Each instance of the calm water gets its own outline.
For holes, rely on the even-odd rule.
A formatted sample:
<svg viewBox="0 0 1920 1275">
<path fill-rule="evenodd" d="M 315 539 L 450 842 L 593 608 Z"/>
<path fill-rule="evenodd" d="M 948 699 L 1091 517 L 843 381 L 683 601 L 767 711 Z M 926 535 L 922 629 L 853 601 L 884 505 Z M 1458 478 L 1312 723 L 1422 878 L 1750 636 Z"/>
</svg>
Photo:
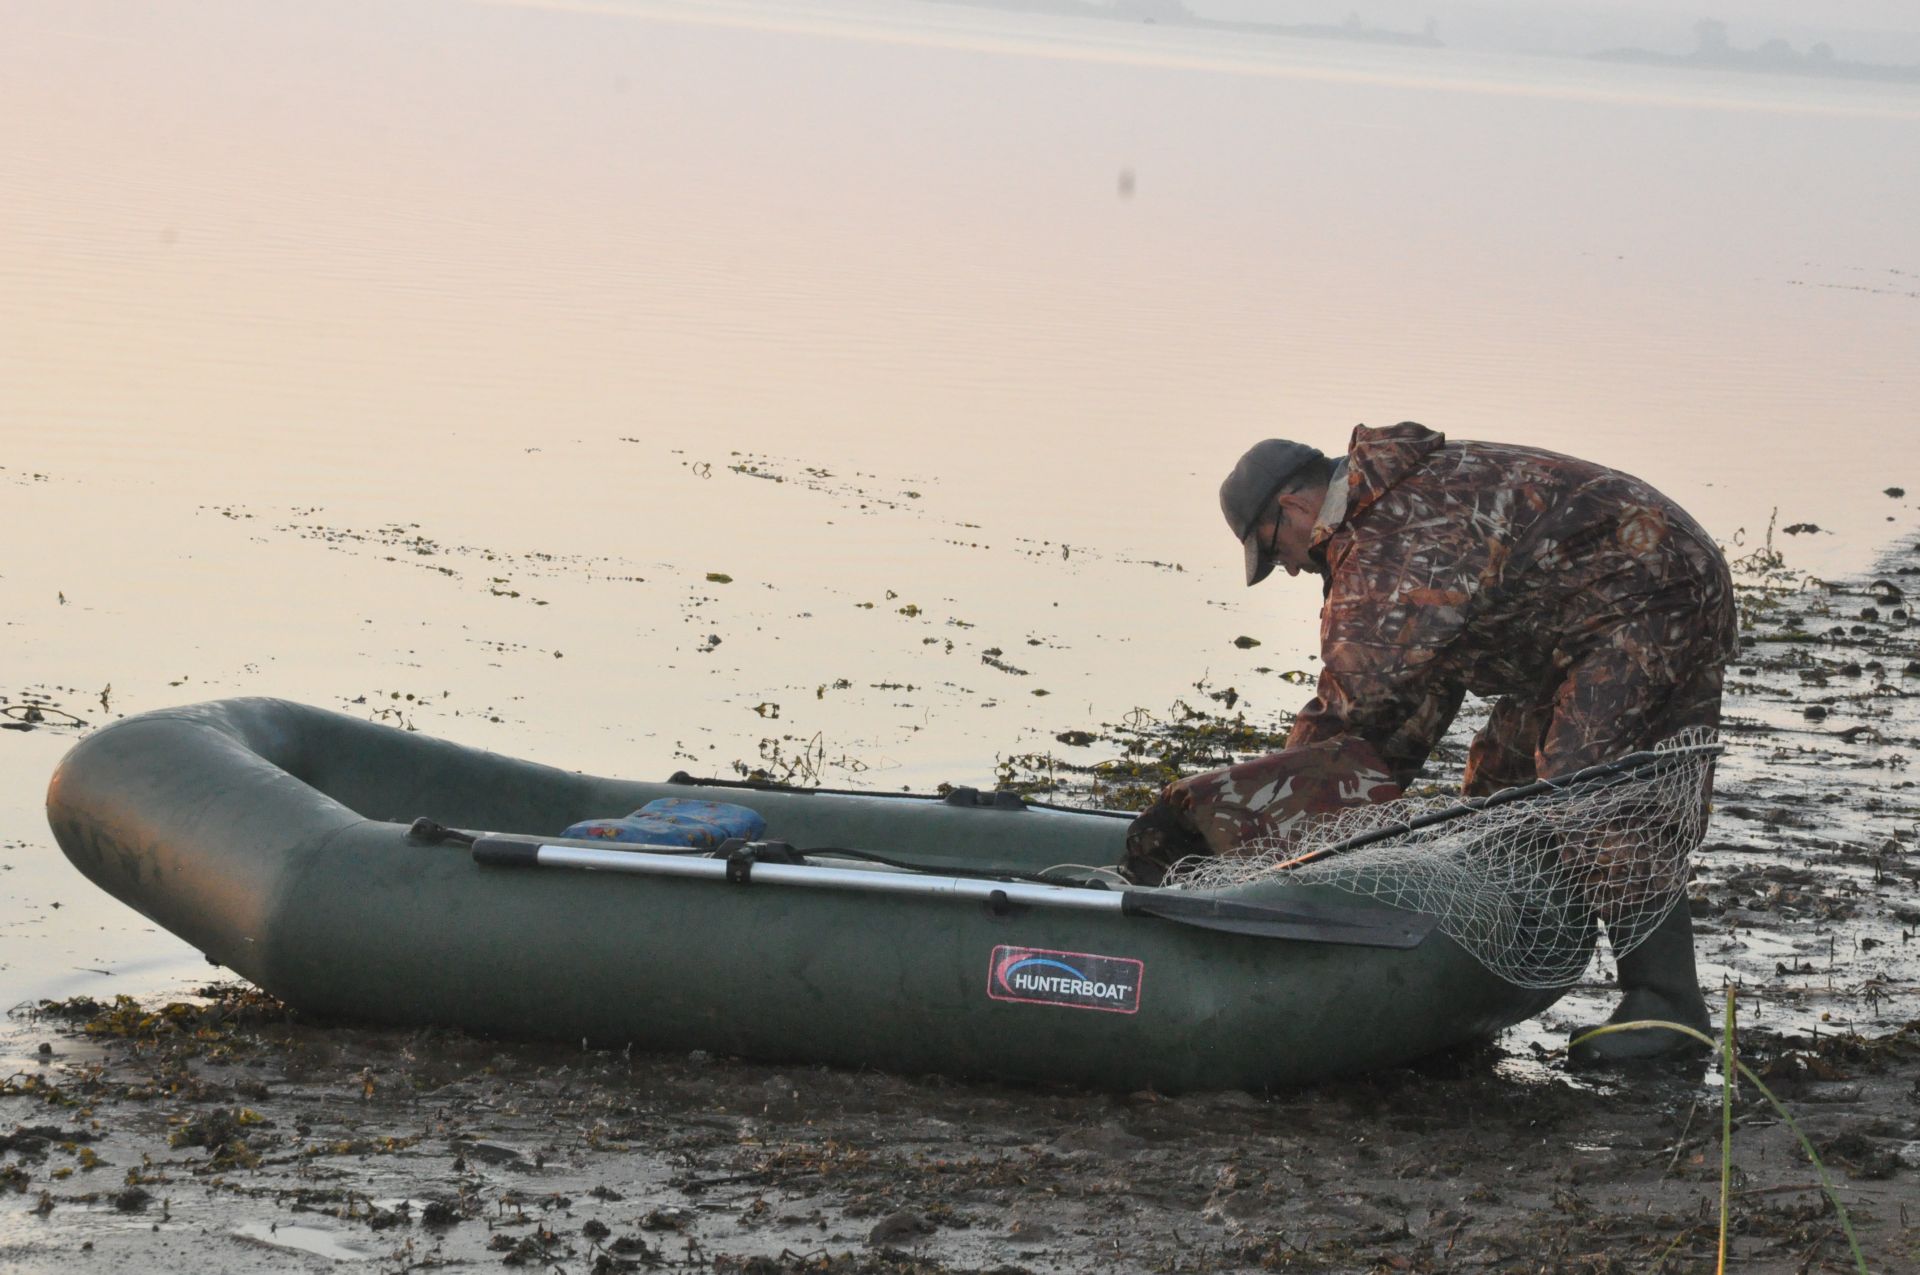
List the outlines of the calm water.
<svg viewBox="0 0 1920 1275">
<path fill-rule="evenodd" d="M 91 720 L 219 694 L 281 694 L 579 768 L 646 776 L 755 759 L 765 738 L 813 741 L 827 783 L 990 782 L 996 755 L 1050 746 L 1054 732 L 1169 703 L 1203 677 L 1272 712 L 1300 698 L 1271 674 L 1306 663 L 1316 600 L 1308 588 L 1242 590 L 1212 490 L 1245 444 L 1273 432 L 1339 447 L 1352 423 L 1417 418 L 1459 436 L 1520 440 L 1612 462 L 1654 481 L 1731 543 L 1780 518 L 1831 530 L 1791 541 L 1796 562 L 1822 572 L 1860 571 L 1914 510 L 1882 487 L 1920 488 L 1919 93 L 1893 88 L 1220 36 L 921 4 L 403 3 L 134 5 L 67 0 L 0 13 L 0 695 L 39 691 Z M 38 811 L 45 780 L 71 735 L 0 733 L 0 997 L 153 986 L 191 972 L 191 954 L 97 894 L 57 856 Z"/>
</svg>

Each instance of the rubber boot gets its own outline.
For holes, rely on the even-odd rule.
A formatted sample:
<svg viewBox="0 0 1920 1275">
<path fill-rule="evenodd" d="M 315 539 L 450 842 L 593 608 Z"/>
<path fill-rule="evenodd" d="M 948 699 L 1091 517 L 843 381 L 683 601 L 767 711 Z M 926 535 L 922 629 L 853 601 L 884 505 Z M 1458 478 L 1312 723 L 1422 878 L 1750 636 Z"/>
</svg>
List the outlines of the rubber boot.
<svg viewBox="0 0 1920 1275">
<path fill-rule="evenodd" d="M 1711 1019 L 1698 981 L 1690 912 L 1684 897 L 1645 940 L 1618 960 L 1618 984 L 1624 996 L 1608 1023 L 1642 1020 L 1667 1020 L 1711 1033 Z M 1695 1039 L 1667 1029 L 1645 1029 L 1608 1034 L 1569 1047 L 1568 1065 L 1575 1068 L 1605 1067 L 1645 1060 L 1694 1057 L 1706 1048 Z M 1576 1038 L 1593 1027 L 1580 1027 L 1569 1035 Z"/>
</svg>

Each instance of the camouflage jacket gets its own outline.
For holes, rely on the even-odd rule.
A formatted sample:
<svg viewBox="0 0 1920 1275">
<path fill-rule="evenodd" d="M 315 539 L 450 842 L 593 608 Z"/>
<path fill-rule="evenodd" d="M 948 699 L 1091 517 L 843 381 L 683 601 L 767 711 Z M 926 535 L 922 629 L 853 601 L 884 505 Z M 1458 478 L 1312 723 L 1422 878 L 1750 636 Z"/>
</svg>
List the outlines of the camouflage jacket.
<svg viewBox="0 0 1920 1275">
<path fill-rule="evenodd" d="M 1409 421 L 1387 428 L 1356 427 L 1349 445 L 1344 505 L 1330 500 L 1334 523 L 1315 526 L 1311 545 L 1326 567 L 1318 693 L 1297 716 L 1288 747 L 1354 734 L 1371 742 L 1402 787 L 1414 778 L 1468 691 L 1485 696 L 1544 696 L 1596 648 L 1631 640 L 1620 635 L 1653 617 L 1658 641 L 1671 645 L 1682 634 L 1687 649 L 1665 660 L 1724 663 L 1738 641 L 1725 559 L 1707 534 L 1679 507 L 1639 479 L 1584 461 L 1529 447 L 1447 440 L 1436 432 Z"/>
<path fill-rule="evenodd" d="M 1318 818 L 1349 808 L 1397 799 L 1402 792 L 1389 778 L 1384 764 L 1365 740 L 1347 736 L 1267 755 L 1168 784 L 1159 800 L 1130 825 L 1120 871 L 1137 884 L 1158 885 L 1184 859 L 1282 853 L 1293 838 Z"/>
</svg>

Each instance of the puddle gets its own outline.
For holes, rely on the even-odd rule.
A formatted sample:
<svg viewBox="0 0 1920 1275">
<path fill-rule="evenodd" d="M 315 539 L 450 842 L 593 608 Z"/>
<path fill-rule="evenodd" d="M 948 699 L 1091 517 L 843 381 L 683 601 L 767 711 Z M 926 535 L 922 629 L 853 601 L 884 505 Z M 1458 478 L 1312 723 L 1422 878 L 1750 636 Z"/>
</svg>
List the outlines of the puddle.
<svg viewBox="0 0 1920 1275">
<path fill-rule="evenodd" d="M 249 1221 L 234 1228 L 230 1233 L 238 1238 L 271 1247 L 318 1256 L 337 1262 L 357 1262 L 374 1260 L 389 1251 L 331 1230 L 309 1225 L 279 1222 Z"/>
</svg>

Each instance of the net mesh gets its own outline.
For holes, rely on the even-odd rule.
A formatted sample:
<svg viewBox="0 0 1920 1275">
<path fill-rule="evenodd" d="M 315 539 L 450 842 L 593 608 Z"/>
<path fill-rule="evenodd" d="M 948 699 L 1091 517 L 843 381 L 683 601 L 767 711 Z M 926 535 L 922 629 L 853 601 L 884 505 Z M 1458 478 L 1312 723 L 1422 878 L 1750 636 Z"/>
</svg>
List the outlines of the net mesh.
<svg viewBox="0 0 1920 1275">
<path fill-rule="evenodd" d="M 1282 877 L 1290 884 L 1330 886 L 1389 905 L 1435 915 L 1440 928 L 1496 975 L 1525 988 L 1559 988 L 1579 980 L 1590 960 L 1593 922 L 1602 921 L 1616 958 L 1632 950 L 1683 900 L 1692 852 L 1705 836 L 1715 751 L 1712 733 L 1694 730 L 1660 743 L 1655 760 L 1628 772 L 1572 780 L 1542 794 L 1493 805 L 1431 826 L 1409 827 L 1423 818 L 1467 805 L 1457 796 L 1412 798 L 1353 808 L 1315 819 L 1289 837 L 1252 839 L 1235 857 L 1188 858 L 1175 865 L 1167 888 L 1209 892 Z M 1338 846 L 1362 836 L 1382 838 L 1350 850 Z"/>
</svg>

